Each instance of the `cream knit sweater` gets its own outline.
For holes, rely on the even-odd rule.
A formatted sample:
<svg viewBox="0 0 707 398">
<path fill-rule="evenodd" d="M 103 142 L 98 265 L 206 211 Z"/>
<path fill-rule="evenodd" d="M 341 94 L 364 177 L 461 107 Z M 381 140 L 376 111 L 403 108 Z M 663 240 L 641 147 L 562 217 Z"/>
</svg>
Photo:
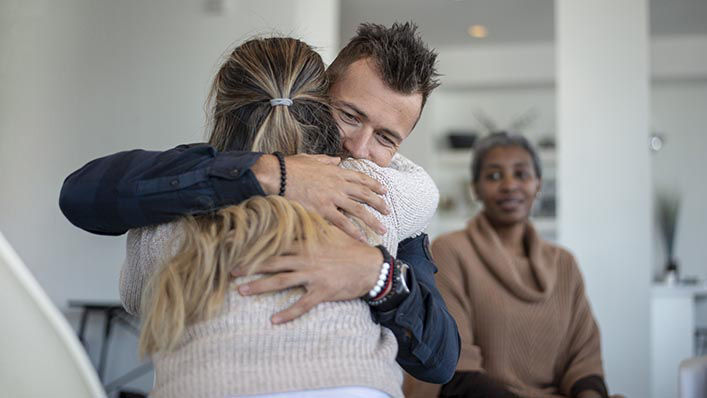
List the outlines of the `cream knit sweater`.
<svg viewBox="0 0 707 398">
<path fill-rule="evenodd" d="M 283 325 L 271 325 L 270 318 L 273 314 L 293 304 L 300 296 L 295 290 L 251 297 L 243 297 L 233 290 L 227 296 L 222 311 L 212 319 L 188 327 L 183 339 L 173 352 L 156 354 L 153 359 L 155 367 L 154 397 L 173 397 L 210 398 L 351 386 L 362 386 L 377 389 L 397 398 L 402 397 L 402 372 L 396 362 L 397 343 L 391 331 L 373 322 L 369 307 L 361 300 L 322 303 L 300 318 Z M 423 232 L 436 209 L 439 194 L 434 183 L 425 171 L 401 155 L 396 155 L 390 167 L 382 168 L 367 160 L 349 160 L 342 163 L 343 167 L 363 172 L 381 182 L 389 191 L 384 198 L 392 213 L 386 216 L 372 211 L 387 228 L 382 244 L 395 256 L 399 241 Z M 121 271 L 120 286 L 121 299 L 127 311 L 138 316 L 142 291 L 153 272 L 179 248 L 180 236 L 175 223 L 132 230 L 128 233 L 126 261 Z M 233 286 L 262 276 L 254 275 L 235 280 Z"/>
</svg>

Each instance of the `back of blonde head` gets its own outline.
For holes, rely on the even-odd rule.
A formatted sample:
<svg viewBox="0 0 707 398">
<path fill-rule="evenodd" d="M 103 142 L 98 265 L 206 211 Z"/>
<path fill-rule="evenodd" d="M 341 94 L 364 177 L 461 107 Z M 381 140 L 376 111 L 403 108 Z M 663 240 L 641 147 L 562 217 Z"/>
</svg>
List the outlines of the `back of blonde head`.
<svg viewBox="0 0 707 398">
<path fill-rule="evenodd" d="M 244 150 L 267 152 L 280 151 L 287 155 L 298 153 L 320 153 L 336 155 L 340 153 L 340 135 L 331 115 L 327 95 L 329 84 L 322 58 L 304 42 L 290 38 L 251 39 L 234 50 L 224 63 L 214 79 L 210 95 L 211 121 L 212 127 L 209 143 L 219 150 Z M 277 98 L 292 99 L 292 104 L 272 106 L 270 100 Z"/>
<path fill-rule="evenodd" d="M 183 218 L 177 227 L 183 232 L 184 240 L 177 254 L 166 261 L 151 278 L 143 294 L 141 311 L 143 323 L 140 339 L 140 350 L 143 355 L 172 350 L 180 340 L 187 326 L 212 317 L 222 306 L 230 284 L 230 271 L 237 267 L 247 267 L 251 274 L 267 258 L 281 254 L 296 244 L 311 245 L 324 240 L 330 227 L 320 216 L 283 197 L 254 197 L 238 205 L 222 209 L 212 214 Z M 331 116 L 327 98 L 328 84 L 323 63 L 319 55 L 303 42 L 289 38 L 252 39 L 235 49 L 224 63 L 214 80 L 210 97 L 213 116 L 210 144 L 220 151 L 239 150 L 269 152 L 338 154 L 340 150 L 339 132 Z M 270 106 L 272 98 L 290 98 L 293 103 L 289 106 Z"/>
</svg>

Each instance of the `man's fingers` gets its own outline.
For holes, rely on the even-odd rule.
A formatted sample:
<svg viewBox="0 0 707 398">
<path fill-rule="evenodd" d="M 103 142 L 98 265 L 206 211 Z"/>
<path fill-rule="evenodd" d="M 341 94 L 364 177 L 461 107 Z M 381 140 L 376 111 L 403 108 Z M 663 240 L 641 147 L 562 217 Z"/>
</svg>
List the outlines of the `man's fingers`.
<svg viewBox="0 0 707 398">
<path fill-rule="evenodd" d="M 254 273 L 275 273 L 280 272 L 295 271 L 301 268 L 304 264 L 304 260 L 300 257 L 293 255 L 298 253 L 297 247 L 292 250 L 288 255 L 277 256 L 271 257 L 260 264 L 254 269 Z M 234 277 L 246 276 L 251 269 L 247 267 L 240 267 L 231 271 L 231 275 Z"/>
<path fill-rule="evenodd" d="M 307 292 L 294 304 L 290 307 L 274 315 L 271 319 L 273 324 L 279 324 L 288 322 L 301 316 L 311 310 L 315 306 L 323 301 L 322 299 L 317 297 L 313 293 Z"/>
<path fill-rule="evenodd" d="M 351 221 L 338 210 L 335 210 L 325 215 L 324 218 L 353 238 L 361 241 L 365 241 L 365 239 L 361 232 L 359 228 L 354 225 Z"/>
<path fill-rule="evenodd" d="M 387 190 L 381 183 L 367 175 L 357 171 L 350 170 L 346 170 L 346 173 L 343 173 L 344 178 L 348 181 L 363 185 L 374 191 L 376 193 L 380 195 L 387 193 Z"/>
<path fill-rule="evenodd" d="M 366 187 L 359 186 L 354 188 L 349 192 L 349 196 L 354 199 L 360 202 L 364 202 L 375 209 L 382 214 L 386 215 L 390 213 L 389 209 L 385 202 L 383 198 Z"/>
<path fill-rule="evenodd" d="M 331 165 L 339 165 L 341 161 L 341 157 L 335 157 L 324 155 L 313 155 L 312 157 L 319 162 Z"/>
<path fill-rule="evenodd" d="M 280 291 L 289 288 L 297 286 L 305 285 L 307 280 L 302 274 L 295 272 L 284 272 L 264 277 L 260 279 L 238 286 L 238 290 L 240 294 L 245 296 Z"/>
<path fill-rule="evenodd" d="M 359 218 L 363 222 L 376 232 L 381 235 L 385 234 L 386 230 L 382 223 L 361 204 L 353 200 L 349 200 L 347 206 L 341 206 L 342 209 L 354 216 Z"/>
</svg>

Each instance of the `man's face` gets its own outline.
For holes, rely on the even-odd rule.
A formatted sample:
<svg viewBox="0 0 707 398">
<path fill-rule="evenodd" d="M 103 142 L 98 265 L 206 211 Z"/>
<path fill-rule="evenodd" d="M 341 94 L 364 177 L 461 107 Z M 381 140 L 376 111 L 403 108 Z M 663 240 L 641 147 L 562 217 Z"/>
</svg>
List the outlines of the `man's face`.
<svg viewBox="0 0 707 398">
<path fill-rule="evenodd" d="M 368 159 L 383 167 L 388 166 L 403 140 L 410 134 L 420 114 L 422 105 L 422 95 L 417 93 L 408 95 L 398 93 L 389 88 L 379 76 L 374 63 L 368 59 L 361 59 L 351 64 L 345 72 L 330 88 L 334 117 L 342 134 L 343 147 L 351 156 L 358 159 Z"/>
</svg>

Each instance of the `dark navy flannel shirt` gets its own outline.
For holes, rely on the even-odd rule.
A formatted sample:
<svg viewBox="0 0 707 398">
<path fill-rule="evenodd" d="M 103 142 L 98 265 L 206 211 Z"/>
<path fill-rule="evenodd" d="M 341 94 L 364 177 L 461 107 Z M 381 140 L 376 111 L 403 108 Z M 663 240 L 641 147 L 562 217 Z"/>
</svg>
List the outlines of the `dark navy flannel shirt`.
<svg viewBox="0 0 707 398">
<path fill-rule="evenodd" d="M 265 194 L 250 168 L 262 153 L 244 152 L 219 152 L 206 144 L 180 145 L 165 152 L 137 150 L 121 152 L 91 161 L 67 177 L 62 187 L 59 204 L 64 215 L 76 226 L 89 232 L 104 235 L 121 235 L 130 229 L 168 222 L 182 215 L 204 213 L 240 202 L 252 196 Z M 434 274 L 437 270 L 429 254 L 427 234 L 400 242 L 397 258 L 410 265 L 410 294 L 396 309 L 386 312 L 372 310 L 373 318 L 395 334 L 399 347 L 397 361 L 408 373 L 421 380 L 434 383 L 447 383 L 454 374 L 460 351 L 460 339 L 456 323 L 449 313 L 434 281 Z"/>
</svg>

